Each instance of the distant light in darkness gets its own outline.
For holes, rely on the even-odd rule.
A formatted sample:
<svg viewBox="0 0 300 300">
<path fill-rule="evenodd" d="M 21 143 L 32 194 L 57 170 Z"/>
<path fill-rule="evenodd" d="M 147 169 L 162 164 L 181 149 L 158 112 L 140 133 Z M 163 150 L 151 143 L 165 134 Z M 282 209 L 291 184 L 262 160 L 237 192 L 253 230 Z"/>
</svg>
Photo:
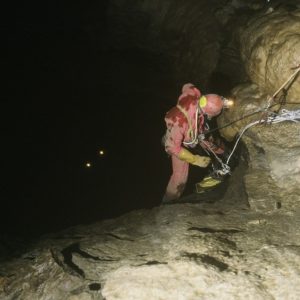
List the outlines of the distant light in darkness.
<svg viewBox="0 0 300 300">
<path fill-rule="evenodd" d="M 99 153 L 102 157 L 104 154 L 104 150 L 100 150 Z"/>
<path fill-rule="evenodd" d="M 91 163 L 89 162 L 87 162 L 85 166 L 88 168 L 92 167 L 91 166 Z"/>
</svg>

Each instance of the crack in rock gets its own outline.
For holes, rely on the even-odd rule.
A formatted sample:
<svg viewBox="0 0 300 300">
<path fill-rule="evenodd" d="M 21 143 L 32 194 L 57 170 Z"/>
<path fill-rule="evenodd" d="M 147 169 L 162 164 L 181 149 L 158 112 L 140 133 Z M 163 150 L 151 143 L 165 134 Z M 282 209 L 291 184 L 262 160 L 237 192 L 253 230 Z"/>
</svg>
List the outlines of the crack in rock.
<svg viewBox="0 0 300 300">
<path fill-rule="evenodd" d="M 200 260 L 203 264 L 208 265 L 215 267 L 220 271 L 222 272 L 228 269 L 229 267 L 229 265 L 225 263 L 214 257 L 208 255 L 195 253 L 190 253 L 186 252 L 181 256 L 186 257 L 187 257 L 196 261 Z"/>
<path fill-rule="evenodd" d="M 242 232 L 242 230 L 234 229 L 216 229 L 205 227 L 200 228 L 198 227 L 191 227 L 187 229 L 189 230 L 187 231 L 199 231 L 205 233 L 223 233 L 234 234 L 240 232 Z"/>
<path fill-rule="evenodd" d="M 137 266 L 151 265 L 165 264 L 169 264 L 166 262 L 153 261 L 149 261 L 147 262 L 139 265 Z"/>
<path fill-rule="evenodd" d="M 61 251 L 62 255 L 63 255 L 64 259 L 63 263 L 65 264 L 74 271 L 82 277 L 85 278 L 85 274 L 83 270 L 73 262 L 72 257 L 73 253 L 76 253 L 83 257 L 83 258 L 92 259 L 96 261 L 115 261 L 112 259 L 104 259 L 94 256 L 93 256 L 86 252 L 81 249 L 79 243 L 74 243 L 72 244 Z M 61 262 L 57 264 L 61 265 Z"/>
<path fill-rule="evenodd" d="M 99 283 L 93 283 L 89 284 L 89 289 L 92 291 L 97 291 L 101 289 L 101 284 Z"/>
<path fill-rule="evenodd" d="M 129 241 L 134 242 L 134 240 L 128 238 L 124 238 L 112 233 L 106 233 L 106 235 L 113 237 L 120 240 Z"/>
<path fill-rule="evenodd" d="M 227 245 L 230 248 L 234 250 L 237 250 L 238 248 L 236 243 L 235 242 L 230 240 L 225 237 L 216 237 L 217 240 L 223 244 Z"/>
</svg>

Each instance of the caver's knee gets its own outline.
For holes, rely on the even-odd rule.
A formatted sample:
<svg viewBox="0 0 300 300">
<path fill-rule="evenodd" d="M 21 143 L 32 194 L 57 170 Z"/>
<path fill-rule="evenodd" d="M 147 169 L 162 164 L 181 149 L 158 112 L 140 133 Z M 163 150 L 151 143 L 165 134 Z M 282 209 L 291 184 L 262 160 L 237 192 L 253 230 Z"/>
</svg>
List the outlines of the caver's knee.
<svg viewBox="0 0 300 300">
<path fill-rule="evenodd" d="M 178 199 L 182 194 L 184 191 L 186 184 L 186 182 L 175 182 L 171 180 L 170 181 L 168 185 L 166 190 L 165 195 L 164 197 L 170 200 Z"/>
<path fill-rule="evenodd" d="M 179 199 L 183 192 L 185 188 L 185 184 L 181 183 L 182 184 L 176 185 L 169 184 L 167 188 L 166 192 L 162 200 L 163 205 L 164 204 L 171 203 L 176 200 Z"/>
</svg>

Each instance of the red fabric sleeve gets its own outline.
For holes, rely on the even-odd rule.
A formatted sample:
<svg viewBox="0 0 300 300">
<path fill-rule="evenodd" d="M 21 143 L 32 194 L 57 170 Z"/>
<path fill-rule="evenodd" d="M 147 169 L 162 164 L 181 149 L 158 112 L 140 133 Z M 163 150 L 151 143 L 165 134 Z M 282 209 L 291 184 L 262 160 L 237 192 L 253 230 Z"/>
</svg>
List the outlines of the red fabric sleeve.
<svg viewBox="0 0 300 300">
<path fill-rule="evenodd" d="M 177 125 L 178 124 L 171 123 L 167 124 L 167 129 L 165 137 L 165 149 L 168 154 L 178 156 L 178 153 L 181 151 L 182 147 L 182 143 L 184 139 L 184 131 L 182 127 Z"/>
</svg>

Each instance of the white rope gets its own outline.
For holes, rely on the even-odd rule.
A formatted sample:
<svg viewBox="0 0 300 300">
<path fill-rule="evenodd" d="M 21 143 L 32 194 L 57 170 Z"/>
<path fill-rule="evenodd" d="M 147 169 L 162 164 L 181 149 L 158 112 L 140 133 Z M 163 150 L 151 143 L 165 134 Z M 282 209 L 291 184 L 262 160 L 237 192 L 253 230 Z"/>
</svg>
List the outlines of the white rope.
<svg viewBox="0 0 300 300">
<path fill-rule="evenodd" d="M 198 143 L 198 134 L 197 136 L 198 128 L 198 116 L 199 108 L 197 107 L 195 114 L 195 131 L 194 133 L 193 140 L 189 142 L 183 142 L 184 145 L 192 145 Z"/>
<path fill-rule="evenodd" d="M 300 65 L 298 65 L 295 69 L 295 71 L 282 85 L 273 95 L 272 98 L 273 100 L 281 90 L 292 80 L 297 76 L 300 71 Z"/>
<path fill-rule="evenodd" d="M 221 165 L 222 168 L 218 170 L 216 170 L 216 174 L 224 176 L 222 175 L 230 174 L 231 172 L 231 170 L 228 164 L 225 164 L 216 154 L 207 142 L 203 140 L 201 143 L 203 143 L 210 151 L 215 157 Z M 208 153 L 204 147 L 202 147 L 207 153 Z"/>
<path fill-rule="evenodd" d="M 297 119 L 300 119 L 300 110 L 293 111 L 289 111 L 284 109 L 282 109 L 280 114 L 275 115 L 274 112 L 272 116 L 267 118 L 268 119 L 256 121 L 247 125 L 242 131 L 239 135 L 239 137 L 236 142 L 234 147 L 226 162 L 226 164 L 228 164 L 231 157 L 234 152 L 239 141 L 241 137 L 244 133 L 246 130 L 255 125 L 263 123 L 278 123 L 284 121 L 291 121 L 298 122 Z M 265 108 L 265 112 L 267 112 L 272 102 L 277 95 L 290 81 L 294 80 L 300 71 L 300 65 L 298 65 L 295 69 L 294 73 L 287 79 L 273 95 L 272 97 L 269 97 L 267 104 Z"/>
<path fill-rule="evenodd" d="M 265 123 L 267 124 L 278 123 L 285 121 L 299 122 L 300 118 L 300 108 L 299 110 L 291 111 L 284 109 L 282 109 L 278 115 L 274 113 L 266 119 L 264 120 L 258 120 L 247 125 L 243 128 L 239 134 L 239 136 L 234 146 L 232 151 L 227 160 L 226 162 L 227 166 L 241 138 L 245 132 L 247 130 L 251 127 L 258 124 Z"/>
<path fill-rule="evenodd" d="M 269 97 L 265 110 L 266 111 L 268 110 L 271 104 L 279 92 L 284 89 L 284 88 L 290 81 L 294 80 L 300 71 L 300 63 L 295 69 L 294 67 L 295 71 L 288 79 L 287 79 L 273 95 L 272 97 Z"/>
</svg>

